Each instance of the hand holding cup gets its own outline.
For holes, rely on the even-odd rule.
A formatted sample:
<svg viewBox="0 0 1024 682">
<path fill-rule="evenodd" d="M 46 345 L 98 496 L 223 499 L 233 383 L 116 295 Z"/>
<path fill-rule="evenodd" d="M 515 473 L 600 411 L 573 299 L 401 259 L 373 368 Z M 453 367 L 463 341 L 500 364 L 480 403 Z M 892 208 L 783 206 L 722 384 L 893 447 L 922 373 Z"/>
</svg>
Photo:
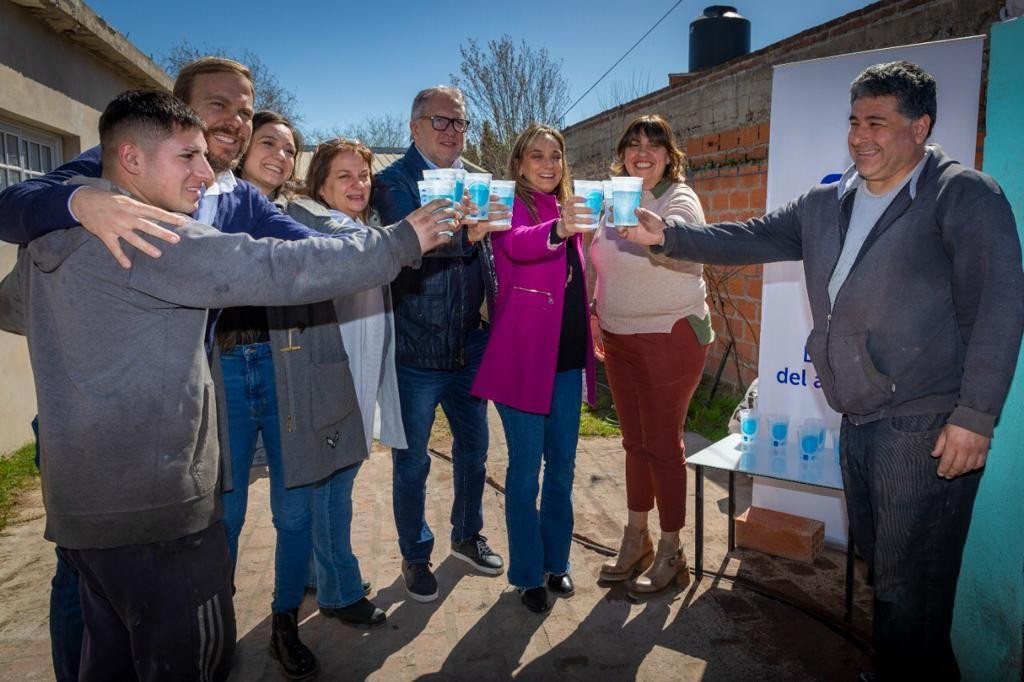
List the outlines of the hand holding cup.
<svg viewBox="0 0 1024 682">
<path fill-rule="evenodd" d="M 638 227 L 618 227 L 617 231 L 620 237 L 632 242 L 645 246 L 662 245 L 664 241 L 664 232 L 666 225 L 663 219 L 655 213 L 645 208 L 639 208 L 635 210 L 638 221 Z"/>
</svg>

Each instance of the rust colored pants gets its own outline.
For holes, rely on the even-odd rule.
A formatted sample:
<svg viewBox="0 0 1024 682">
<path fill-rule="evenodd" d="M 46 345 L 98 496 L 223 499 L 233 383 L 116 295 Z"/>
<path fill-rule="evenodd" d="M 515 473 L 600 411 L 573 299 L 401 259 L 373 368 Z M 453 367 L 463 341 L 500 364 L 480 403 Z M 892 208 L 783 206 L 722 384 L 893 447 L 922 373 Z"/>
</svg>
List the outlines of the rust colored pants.
<svg viewBox="0 0 1024 682">
<path fill-rule="evenodd" d="M 640 512 L 650 511 L 657 503 L 661 532 L 676 533 L 684 526 L 686 494 L 685 448 L 683 442 L 683 428 L 690 401 L 702 375 L 708 348 L 700 345 L 690 324 L 686 319 L 679 319 L 669 333 L 648 333 L 621 335 L 602 331 L 606 357 L 605 366 L 623 437 L 628 510 Z"/>
</svg>

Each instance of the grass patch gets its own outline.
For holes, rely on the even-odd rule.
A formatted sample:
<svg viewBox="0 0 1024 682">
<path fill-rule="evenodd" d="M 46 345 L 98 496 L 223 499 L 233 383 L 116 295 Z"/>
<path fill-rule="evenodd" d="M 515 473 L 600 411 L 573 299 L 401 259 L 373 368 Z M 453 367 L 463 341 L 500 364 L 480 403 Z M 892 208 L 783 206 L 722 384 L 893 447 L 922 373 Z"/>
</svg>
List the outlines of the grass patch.
<svg viewBox="0 0 1024 682">
<path fill-rule="evenodd" d="M 594 409 L 584 403 L 581 409 L 580 436 L 621 437 L 621 432 L 618 419 L 606 378 L 603 364 L 596 362 L 596 371 L 597 389 Z"/>
<path fill-rule="evenodd" d="M 713 442 L 728 436 L 728 424 L 733 412 L 742 399 L 742 395 L 732 393 L 726 388 L 720 385 L 712 401 L 706 405 L 711 386 L 711 382 L 705 378 L 698 387 L 693 398 L 690 403 L 685 429 L 697 432 Z"/>
<path fill-rule="evenodd" d="M 17 495 L 21 490 L 26 488 L 38 478 L 38 471 L 34 463 L 35 451 L 35 445 L 30 443 L 8 455 L 0 457 L 0 531 L 7 526 Z"/>
</svg>

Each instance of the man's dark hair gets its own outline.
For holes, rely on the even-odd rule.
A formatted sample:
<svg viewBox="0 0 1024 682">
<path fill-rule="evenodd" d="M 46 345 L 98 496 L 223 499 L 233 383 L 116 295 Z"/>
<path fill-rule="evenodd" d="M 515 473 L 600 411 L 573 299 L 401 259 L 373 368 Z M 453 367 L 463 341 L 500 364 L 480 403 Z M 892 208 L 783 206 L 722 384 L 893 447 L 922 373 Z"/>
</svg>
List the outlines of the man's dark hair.
<svg viewBox="0 0 1024 682">
<path fill-rule="evenodd" d="M 900 113 L 908 119 L 915 120 L 926 114 L 930 116 L 929 137 L 936 120 L 936 83 L 933 77 L 917 65 L 906 60 L 872 65 L 860 73 L 850 86 L 850 96 L 851 106 L 859 97 L 872 97 L 895 96 Z"/>
<path fill-rule="evenodd" d="M 130 90 L 119 95 L 109 103 L 100 118 L 99 131 L 101 149 L 105 154 L 114 152 L 117 143 L 126 134 L 132 135 L 133 142 L 158 142 L 166 139 L 179 130 L 199 129 L 205 131 L 206 125 L 192 109 L 169 93 L 149 90 Z"/>
</svg>

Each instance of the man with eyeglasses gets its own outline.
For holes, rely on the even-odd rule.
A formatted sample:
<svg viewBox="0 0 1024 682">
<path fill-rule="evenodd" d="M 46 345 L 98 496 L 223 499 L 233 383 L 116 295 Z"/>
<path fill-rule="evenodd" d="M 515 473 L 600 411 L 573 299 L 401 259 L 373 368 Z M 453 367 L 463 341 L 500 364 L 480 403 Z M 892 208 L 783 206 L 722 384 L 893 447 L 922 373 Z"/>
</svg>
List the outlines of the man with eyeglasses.
<svg viewBox="0 0 1024 682">
<path fill-rule="evenodd" d="M 499 575 L 503 570 L 503 560 L 491 550 L 482 534 L 482 500 L 488 439 L 486 402 L 469 394 L 486 345 L 487 333 L 480 311 L 485 299 L 486 258 L 464 233 L 459 240 L 423 259 L 419 269 L 404 268 L 391 286 L 395 309 L 397 373 L 402 415 L 408 448 L 393 450 L 393 507 L 403 561 L 402 572 L 410 598 L 425 603 L 437 599 L 437 582 L 429 566 L 434 539 L 425 517 L 426 482 L 431 464 L 427 448 L 436 408 L 440 403 L 453 435 L 454 500 L 451 515 L 451 553 L 484 574 Z M 372 204 L 386 224 L 402 218 L 420 206 L 417 184 L 426 169 L 461 167 L 460 157 L 469 125 L 463 93 L 455 88 L 439 86 L 419 91 L 412 105 L 410 128 L 413 141 L 405 155 L 375 177 Z"/>
</svg>

